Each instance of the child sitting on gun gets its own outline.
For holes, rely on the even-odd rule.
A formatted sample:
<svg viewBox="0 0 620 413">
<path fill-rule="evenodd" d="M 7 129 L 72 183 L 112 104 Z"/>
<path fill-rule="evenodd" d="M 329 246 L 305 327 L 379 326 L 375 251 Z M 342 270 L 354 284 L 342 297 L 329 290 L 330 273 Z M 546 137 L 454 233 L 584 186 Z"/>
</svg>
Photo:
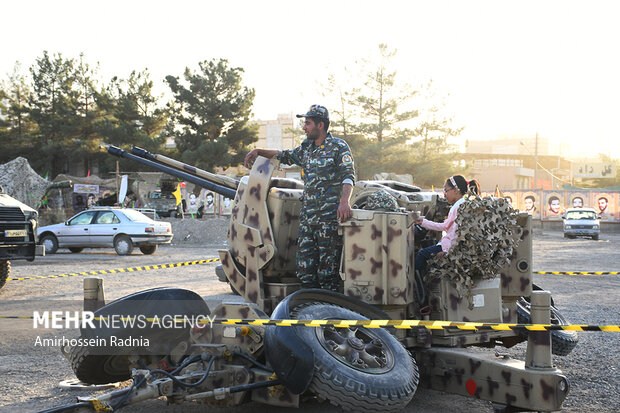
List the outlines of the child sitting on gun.
<svg viewBox="0 0 620 413">
<path fill-rule="evenodd" d="M 439 243 L 419 250 L 415 262 L 415 270 L 421 274 L 426 268 L 427 262 L 429 258 L 435 255 L 439 258 L 448 253 L 457 237 L 457 225 L 455 221 L 457 216 L 458 208 L 464 200 L 463 196 L 467 193 L 469 185 L 466 179 L 460 175 L 454 175 L 447 179 L 444 188 L 444 194 L 447 200 L 452 206 L 445 221 L 441 223 L 430 221 L 423 218 L 418 219 L 415 223 L 426 229 L 445 232 Z"/>
</svg>

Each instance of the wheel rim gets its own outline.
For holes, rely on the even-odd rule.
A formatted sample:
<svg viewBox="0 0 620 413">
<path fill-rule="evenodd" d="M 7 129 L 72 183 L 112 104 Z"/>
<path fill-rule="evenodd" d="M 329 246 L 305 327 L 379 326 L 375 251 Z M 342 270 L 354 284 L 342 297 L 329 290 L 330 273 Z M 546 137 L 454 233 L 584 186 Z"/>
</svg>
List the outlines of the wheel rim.
<svg viewBox="0 0 620 413">
<path fill-rule="evenodd" d="M 44 239 L 42 244 L 45 248 L 46 251 L 52 251 L 54 248 L 54 241 L 50 238 L 48 237 Z"/>
<path fill-rule="evenodd" d="M 121 254 L 127 254 L 129 250 L 129 244 L 126 239 L 120 239 L 117 243 L 117 251 Z"/>
<path fill-rule="evenodd" d="M 333 357 L 342 363 L 357 370 L 373 374 L 382 374 L 392 369 L 394 365 L 394 356 L 388 345 L 376 334 L 372 331 L 365 328 L 350 327 L 348 328 L 336 328 L 332 326 L 325 326 L 316 328 L 317 339 L 324 349 Z"/>
</svg>

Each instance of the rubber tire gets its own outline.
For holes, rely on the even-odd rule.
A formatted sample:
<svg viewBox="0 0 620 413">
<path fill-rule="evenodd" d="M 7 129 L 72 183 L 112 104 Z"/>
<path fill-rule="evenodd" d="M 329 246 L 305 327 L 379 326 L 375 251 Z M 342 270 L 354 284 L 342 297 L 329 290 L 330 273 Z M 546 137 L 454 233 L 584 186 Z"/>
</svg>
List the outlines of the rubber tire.
<svg viewBox="0 0 620 413">
<path fill-rule="evenodd" d="M 70 247 L 69 249 L 71 253 L 78 253 L 82 252 L 84 248 L 78 247 Z"/>
<path fill-rule="evenodd" d="M 351 208 L 360 209 L 364 209 L 368 198 L 368 195 L 357 200 L 351 207 Z"/>
<path fill-rule="evenodd" d="M 139 246 L 140 251 L 145 255 L 150 255 L 155 253 L 157 249 L 157 245 L 141 245 L 143 246 Z"/>
<path fill-rule="evenodd" d="M 45 246 L 45 253 L 48 254 L 54 254 L 57 252 L 58 248 L 58 241 L 56 237 L 51 234 L 47 234 L 40 238 L 39 244 Z M 47 249 L 48 245 L 45 243 L 49 239 L 51 248 Z"/>
<path fill-rule="evenodd" d="M 88 346 L 74 346 L 70 352 L 70 358 L 71 366 L 77 378 L 83 382 L 91 384 L 102 384 L 118 382 L 127 380 L 131 378 L 131 372 L 129 368 L 129 361 L 127 356 L 120 356 L 112 357 L 104 355 L 93 355 L 89 352 L 93 349 Z"/>
<path fill-rule="evenodd" d="M 599 240 L 599 235 L 594 235 L 590 238 L 592 238 L 592 240 Z"/>
<path fill-rule="evenodd" d="M 0 260 L 0 288 L 2 288 L 5 284 L 10 274 L 11 268 L 10 261 L 6 260 L 2 260 L 1 262 Z"/>
<path fill-rule="evenodd" d="M 130 255 L 134 249 L 133 243 L 130 237 L 126 235 L 120 235 L 115 238 L 114 242 L 114 246 L 115 250 L 118 255 Z"/>
<path fill-rule="evenodd" d="M 241 295 L 237 289 L 232 285 L 232 283 L 228 282 L 230 283 L 228 283 L 232 293 L 235 295 L 241 296 Z"/>
<path fill-rule="evenodd" d="M 565 356 L 571 353 L 577 344 L 579 339 L 576 331 L 558 330 L 551 331 L 552 354 L 559 356 Z M 522 297 L 517 302 L 517 306 L 518 324 L 531 324 L 531 320 L 529 302 Z M 564 324 L 570 324 L 555 306 L 550 306 L 551 315 L 551 325 Z M 519 332 L 523 337 L 527 339 L 528 332 Z"/>
<path fill-rule="evenodd" d="M 382 411 L 399 411 L 406 407 L 412 398 L 418 386 L 419 376 L 416 362 L 397 339 L 385 329 L 372 329 L 372 333 L 382 341 L 391 351 L 394 358 L 394 365 L 389 371 L 378 373 L 368 373 L 354 368 L 338 360 L 322 346 L 316 334 L 317 328 L 300 326 L 294 327 L 301 339 L 313 349 L 315 361 L 314 374 L 308 389 L 323 399 L 327 399 L 333 404 L 347 410 L 359 412 Z M 295 318 L 304 320 L 321 319 L 331 319 L 358 320 L 366 318 L 351 310 L 330 304 L 312 303 L 295 309 Z"/>
</svg>

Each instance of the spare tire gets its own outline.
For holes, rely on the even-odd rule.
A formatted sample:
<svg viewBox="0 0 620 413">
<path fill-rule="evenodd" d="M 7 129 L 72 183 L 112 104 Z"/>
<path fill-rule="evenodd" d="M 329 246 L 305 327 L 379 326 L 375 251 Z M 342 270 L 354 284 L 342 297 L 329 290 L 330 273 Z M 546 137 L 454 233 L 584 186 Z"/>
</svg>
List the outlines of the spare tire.
<svg viewBox="0 0 620 413">
<path fill-rule="evenodd" d="M 317 395 L 346 410 L 355 411 L 400 411 L 410 402 L 418 386 L 419 376 L 416 362 L 397 339 L 384 328 L 370 329 L 354 326 L 348 328 L 296 326 L 297 334 L 314 351 L 314 373 L 308 389 Z M 302 320 L 322 320 L 326 319 L 359 320 L 366 318 L 351 310 L 331 304 L 314 302 L 304 304 L 293 310 L 294 318 Z"/>
<path fill-rule="evenodd" d="M 189 340 L 191 325 L 166 326 L 163 320 L 184 316 L 205 319 L 210 313 L 205 301 L 193 291 L 177 288 L 156 288 L 149 290 L 138 292 L 114 301 L 94 312 L 95 319 L 112 320 L 107 323 L 94 321 L 94 328 L 87 326 L 81 329 L 81 337 L 77 340 L 78 344 L 71 349 L 69 357 L 76 377 L 85 383 L 94 384 L 101 384 L 130 379 L 130 369 L 129 356 L 165 356 L 181 342 Z M 120 320 L 119 315 L 124 319 L 133 317 L 137 320 L 153 320 L 157 317 L 158 323 L 137 321 L 131 326 L 122 322 L 116 323 L 113 320 Z"/>
<path fill-rule="evenodd" d="M 131 372 L 129 366 L 129 358 L 125 355 L 102 355 L 92 354 L 92 349 L 88 346 L 76 346 L 71 348 L 70 357 L 71 366 L 77 378 L 84 383 L 95 384 L 104 384 L 127 380 L 131 378 Z"/>
</svg>

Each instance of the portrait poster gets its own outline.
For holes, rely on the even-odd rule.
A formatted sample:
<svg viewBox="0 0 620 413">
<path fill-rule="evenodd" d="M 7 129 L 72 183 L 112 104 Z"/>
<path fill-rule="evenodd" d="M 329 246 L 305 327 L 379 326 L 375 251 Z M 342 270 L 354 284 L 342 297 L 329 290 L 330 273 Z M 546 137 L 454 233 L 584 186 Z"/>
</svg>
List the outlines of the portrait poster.
<svg viewBox="0 0 620 413">
<path fill-rule="evenodd" d="M 86 194 L 76 193 L 74 192 L 72 195 L 72 206 L 74 213 L 77 213 L 87 209 L 87 198 Z"/>
<path fill-rule="evenodd" d="M 529 213 L 533 219 L 540 219 L 541 215 L 540 210 L 540 195 L 536 192 L 531 191 L 521 192 L 520 209 L 521 211 Z"/>
<path fill-rule="evenodd" d="M 202 206 L 202 203 L 200 197 L 200 193 L 197 197 L 193 192 L 190 192 L 186 197 L 185 202 L 186 200 L 186 212 L 193 215 L 198 213 Z"/>
<path fill-rule="evenodd" d="M 564 211 L 562 205 L 564 205 L 563 194 L 558 192 L 545 192 L 544 212 L 543 216 L 547 219 L 552 220 L 558 220 L 562 219 L 562 215 Z"/>
<path fill-rule="evenodd" d="M 518 194 L 511 192 L 503 192 L 503 197 L 513 208 L 518 209 L 519 209 L 518 202 L 519 201 Z"/>
<path fill-rule="evenodd" d="M 213 192 L 209 191 L 203 189 L 204 193 L 204 203 L 203 214 L 215 214 L 216 210 L 215 205 L 215 199 L 216 201 L 215 195 Z"/>
<path fill-rule="evenodd" d="M 603 192 L 592 192 L 592 207 L 596 210 L 598 218 L 602 221 L 615 221 L 617 216 L 616 212 L 616 208 L 617 202 L 616 200 L 617 194 L 613 193 Z"/>
<path fill-rule="evenodd" d="M 589 194 L 582 192 L 574 192 L 569 194 L 567 198 L 568 202 L 566 206 L 568 208 L 582 208 L 589 207 Z"/>
<path fill-rule="evenodd" d="M 220 194 L 219 199 L 219 210 L 221 215 L 231 215 L 232 209 L 232 200 L 229 198 L 227 198 Z"/>
</svg>

